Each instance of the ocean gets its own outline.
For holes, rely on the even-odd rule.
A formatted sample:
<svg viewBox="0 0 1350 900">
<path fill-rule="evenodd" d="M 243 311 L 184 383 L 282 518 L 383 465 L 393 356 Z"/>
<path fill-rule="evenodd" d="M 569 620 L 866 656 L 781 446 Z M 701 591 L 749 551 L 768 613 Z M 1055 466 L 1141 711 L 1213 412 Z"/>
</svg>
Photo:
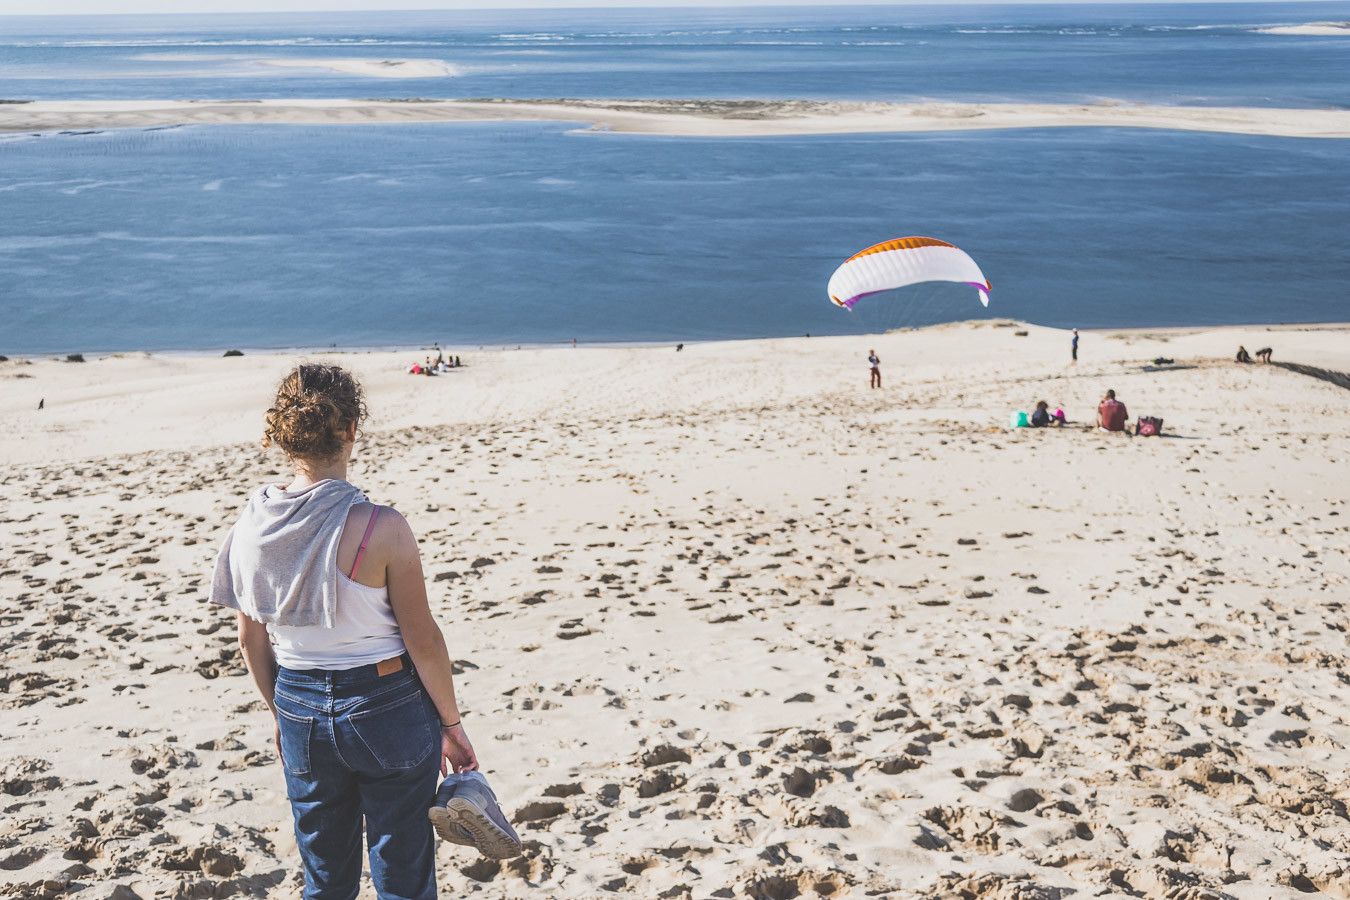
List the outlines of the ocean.
<svg viewBox="0 0 1350 900">
<path fill-rule="evenodd" d="M 0 353 L 288 347 L 687 340 L 865 332 L 987 316 L 1082 328 L 1348 320 L 1350 142 L 1103 128 L 817 137 L 679 138 L 590 133 L 562 123 L 352 126 L 227 126 L 0 136 Z M 1350 18 L 1350 3 L 593 11 L 0 19 L 0 99 L 72 99 L 340 97 L 706 97 L 1146 103 L 1344 108 L 1350 105 L 1350 38 L 1268 34 L 1281 25 Z M 837 262 L 870 243 L 911 233 L 938 236 L 968 249 L 995 285 L 988 311 L 968 289 L 936 285 L 871 299 L 851 315 L 827 303 L 824 285 Z M 446 77 L 389 80 L 265 62 L 319 62 L 336 57 L 436 59 Z"/>
</svg>

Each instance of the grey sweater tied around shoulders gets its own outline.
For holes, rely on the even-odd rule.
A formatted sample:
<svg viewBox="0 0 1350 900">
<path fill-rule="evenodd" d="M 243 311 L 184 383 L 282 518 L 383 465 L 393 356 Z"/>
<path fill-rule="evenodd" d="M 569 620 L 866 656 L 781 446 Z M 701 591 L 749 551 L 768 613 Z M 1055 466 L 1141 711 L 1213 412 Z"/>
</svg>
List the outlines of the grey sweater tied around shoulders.
<svg viewBox="0 0 1350 900">
<path fill-rule="evenodd" d="M 367 501 L 364 493 L 346 481 L 326 479 L 292 492 L 276 485 L 267 485 L 252 493 L 238 521 L 227 535 L 216 562 L 209 602 L 239 611 L 258 622 L 270 625 L 335 627 L 338 580 L 337 550 L 351 506 Z"/>
</svg>

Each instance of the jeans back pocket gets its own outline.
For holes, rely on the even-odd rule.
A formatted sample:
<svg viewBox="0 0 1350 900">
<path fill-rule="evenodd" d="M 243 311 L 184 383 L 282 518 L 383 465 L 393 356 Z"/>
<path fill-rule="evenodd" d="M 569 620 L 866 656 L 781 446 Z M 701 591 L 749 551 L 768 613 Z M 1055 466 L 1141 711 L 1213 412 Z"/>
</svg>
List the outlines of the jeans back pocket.
<svg viewBox="0 0 1350 900">
<path fill-rule="evenodd" d="M 424 762 L 438 746 L 438 730 L 432 725 L 435 717 L 423 692 L 420 689 L 374 708 L 351 713 L 348 720 L 356 736 L 383 770 L 411 769 Z"/>
<path fill-rule="evenodd" d="M 311 717 L 296 716 L 277 706 L 277 720 L 279 731 L 283 766 L 286 772 L 296 775 L 308 775 L 310 771 L 310 745 L 315 719 Z"/>
</svg>

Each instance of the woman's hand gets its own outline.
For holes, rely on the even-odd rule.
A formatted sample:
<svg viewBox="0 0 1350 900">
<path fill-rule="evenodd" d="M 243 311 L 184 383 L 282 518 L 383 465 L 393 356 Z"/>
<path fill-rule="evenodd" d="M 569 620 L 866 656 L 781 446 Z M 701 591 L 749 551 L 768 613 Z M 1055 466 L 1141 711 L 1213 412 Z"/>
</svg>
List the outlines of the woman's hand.
<svg viewBox="0 0 1350 900">
<path fill-rule="evenodd" d="M 474 771 L 478 770 L 479 766 L 475 753 L 462 724 L 457 723 L 452 728 L 441 728 L 441 773 L 444 777 L 451 767 L 455 772 Z"/>
</svg>

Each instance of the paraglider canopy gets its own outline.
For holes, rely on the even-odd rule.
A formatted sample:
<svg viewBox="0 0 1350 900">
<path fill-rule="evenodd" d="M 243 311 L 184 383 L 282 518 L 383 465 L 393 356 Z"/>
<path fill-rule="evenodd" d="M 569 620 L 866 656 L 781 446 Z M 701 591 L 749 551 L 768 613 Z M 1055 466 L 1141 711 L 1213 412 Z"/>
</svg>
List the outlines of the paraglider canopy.
<svg viewBox="0 0 1350 900">
<path fill-rule="evenodd" d="M 942 281 L 970 284 L 978 290 L 981 303 L 987 307 L 991 285 L 971 257 L 955 245 L 931 237 L 911 236 L 879 243 L 855 254 L 838 267 L 830 279 L 827 288 L 831 302 L 850 311 L 861 298 L 874 294 L 925 282 Z"/>
</svg>

